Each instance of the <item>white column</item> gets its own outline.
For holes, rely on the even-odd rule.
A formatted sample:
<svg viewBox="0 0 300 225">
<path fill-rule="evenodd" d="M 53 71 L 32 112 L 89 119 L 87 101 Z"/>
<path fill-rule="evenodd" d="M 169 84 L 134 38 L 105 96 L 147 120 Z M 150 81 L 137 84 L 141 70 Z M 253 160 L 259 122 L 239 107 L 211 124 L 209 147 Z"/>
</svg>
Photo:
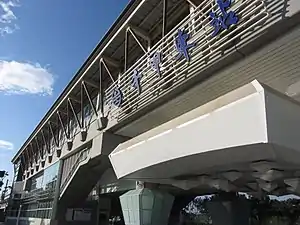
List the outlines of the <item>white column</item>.
<svg viewBox="0 0 300 225">
<path fill-rule="evenodd" d="M 163 192 L 157 189 L 142 188 L 138 188 L 138 189 L 130 191 L 121 196 L 120 195 L 120 199 L 124 220 L 126 225 L 167 225 L 171 209 L 173 204 L 174 198 L 173 196 L 165 192 Z"/>
</svg>

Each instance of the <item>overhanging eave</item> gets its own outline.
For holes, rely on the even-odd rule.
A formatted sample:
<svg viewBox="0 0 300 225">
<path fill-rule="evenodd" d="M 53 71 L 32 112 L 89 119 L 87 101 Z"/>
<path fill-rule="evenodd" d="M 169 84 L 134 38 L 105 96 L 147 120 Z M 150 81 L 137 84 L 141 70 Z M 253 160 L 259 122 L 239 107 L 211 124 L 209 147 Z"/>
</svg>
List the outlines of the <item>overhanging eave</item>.
<svg viewBox="0 0 300 225">
<path fill-rule="evenodd" d="M 250 164 L 255 161 L 264 160 L 276 160 L 276 152 L 280 151 L 280 146 L 284 149 L 298 150 L 300 141 L 295 134 L 295 129 L 300 126 L 300 106 L 292 100 L 255 81 L 242 87 L 177 118 L 165 124 L 120 145 L 110 154 L 110 159 L 118 178 L 139 179 L 150 178 L 152 170 L 157 179 L 165 179 L 182 175 L 186 173 L 193 172 L 196 168 L 203 171 L 214 166 L 230 165 L 234 163 L 243 164 Z M 199 163 L 202 156 L 211 160 Z M 184 159 L 190 159 L 185 162 L 189 162 L 184 170 Z M 276 144 L 276 151 L 272 146 Z M 169 169 L 164 171 L 164 166 Z M 154 168 L 160 168 L 162 172 Z M 291 156 L 285 159 L 290 160 Z"/>
</svg>

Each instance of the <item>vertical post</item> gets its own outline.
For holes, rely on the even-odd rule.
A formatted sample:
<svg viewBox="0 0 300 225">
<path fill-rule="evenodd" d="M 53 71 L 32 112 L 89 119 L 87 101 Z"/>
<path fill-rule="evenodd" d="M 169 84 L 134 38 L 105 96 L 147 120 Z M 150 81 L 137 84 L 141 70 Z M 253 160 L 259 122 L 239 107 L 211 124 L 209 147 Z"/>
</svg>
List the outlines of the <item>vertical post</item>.
<svg viewBox="0 0 300 225">
<path fill-rule="evenodd" d="M 195 13 L 194 12 L 196 8 L 194 5 L 190 5 L 189 9 L 190 13 L 190 16 L 193 17 Z M 190 33 L 191 32 L 194 30 L 195 33 L 195 19 L 196 18 L 192 19 L 191 23 L 192 25 L 190 29 Z"/>
<path fill-rule="evenodd" d="M 54 198 L 53 202 L 52 211 L 51 219 L 53 220 L 57 220 L 59 216 L 57 215 L 59 212 L 58 208 L 59 204 L 60 189 L 62 177 L 63 169 L 63 160 L 59 160 L 59 166 L 57 180 L 54 193 Z"/>
<path fill-rule="evenodd" d="M 125 46 L 124 61 L 124 73 L 127 69 L 127 65 L 128 57 L 127 59 L 128 55 L 128 29 L 127 27 L 125 34 Z"/>
<path fill-rule="evenodd" d="M 31 141 L 30 145 L 29 149 L 30 147 L 32 157 L 33 163 L 36 163 L 36 157 L 34 151 L 32 142 Z"/>
<path fill-rule="evenodd" d="M 96 217 L 97 215 L 96 221 L 96 225 L 100 225 L 100 186 L 101 185 L 97 184 L 97 208 Z"/>
<path fill-rule="evenodd" d="M 164 37 L 166 33 L 167 19 L 167 0 L 163 0 L 163 18 L 162 33 L 162 37 Z"/>
<path fill-rule="evenodd" d="M 85 121 L 84 108 L 84 94 L 83 85 L 81 82 L 81 122 L 83 130 L 85 127 L 85 123 L 84 119 Z"/>
<path fill-rule="evenodd" d="M 20 157 L 21 161 L 22 174 L 24 174 L 24 172 L 26 169 L 26 160 L 23 152 Z M 22 177 L 23 179 L 23 176 Z"/>
<path fill-rule="evenodd" d="M 16 224 L 17 225 L 19 225 L 20 216 L 22 208 L 22 204 L 21 203 L 18 211 L 17 219 Z"/>
<path fill-rule="evenodd" d="M 84 83 L 82 80 L 81 85 L 81 101 L 80 99 L 81 105 L 81 125 L 82 123 L 81 132 L 81 140 L 82 142 L 86 141 L 87 135 L 87 129 L 85 125 L 85 118 L 84 97 Z"/>
<path fill-rule="evenodd" d="M 69 109 L 69 105 L 67 102 L 66 112 L 67 110 L 67 128 L 66 126 L 68 138 L 69 140 L 71 138 L 70 125 L 70 120 Z"/>
<path fill-rule="evenodd" d="M 104 117 L 104 99 L 103 101 L 104 95 L 103 85 L 102 76 L 102 59 L 100 59 L 99 64 L 99 79 L 100 91 L 100 95 L 99 102 L 101 109 L 100 107 L 101 111 L 101 116 Z"/>
</svg>

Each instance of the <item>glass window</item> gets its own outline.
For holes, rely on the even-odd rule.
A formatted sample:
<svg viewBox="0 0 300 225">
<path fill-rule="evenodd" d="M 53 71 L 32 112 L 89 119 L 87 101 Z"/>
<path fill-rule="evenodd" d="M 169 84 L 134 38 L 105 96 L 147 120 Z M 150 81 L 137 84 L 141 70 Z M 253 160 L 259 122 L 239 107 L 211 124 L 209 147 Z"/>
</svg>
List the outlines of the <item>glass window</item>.
<svg viewBox="0 0 300 225">
<path fill-rule="evenodd" d="M 43 174 L 42 172 L 40 173 L 35 176 L 31 178 L 31 185 L 30 190 L 33 191 L 37 190 L 42 189 L 43 185 Z"/>
<path fill-rule="evenodd" d="M 57 180 L 58 174 L 59 162 L 56 162 L 56 163 L 45 169 L 45 170 L 34 177 L 33 176 L 32 181 L 30 189 L 32 191 L 45 190 L 49 190 L 49 189 L 53 190 L 55 188 Z"/>
<path fill-rule="evenodd" d="M 58 162 L 49 167 L 44 170 L 44 173 L 43 188 L 46 190 L 50 189 L 54 189 L 55 188 L 58 176 L 59 163 Z"/>
</svg>

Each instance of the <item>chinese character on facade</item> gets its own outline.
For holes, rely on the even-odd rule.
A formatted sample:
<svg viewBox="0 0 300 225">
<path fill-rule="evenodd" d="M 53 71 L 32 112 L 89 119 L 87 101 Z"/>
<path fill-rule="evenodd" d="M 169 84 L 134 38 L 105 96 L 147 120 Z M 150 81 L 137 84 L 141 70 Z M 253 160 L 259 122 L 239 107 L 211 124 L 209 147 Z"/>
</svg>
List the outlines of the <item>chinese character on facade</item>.
<svg viewBox="0 0 300 225">
<path fill-rule="evenodd" d="M 217 35 L 221 30 L 222 28 L 225 29 L 229 29 L 230 26 L 238 23 L 239 19 L 236 14 L 236 13 L 232 11 L 228 12 L 226 11 L 231 5 L 231 0 L 217 0 L 217 3 L 222 15 L 218 17 L 218 15 L 214 12 L 210 12 L 210 14 L 209 14 L 211 18 L 212 19 L 210 24 L 214 27 L 214 31 L 212 35 L 213 37 Z"/>
<path fill-rule="evenodd" d="M 160 77 L 161 77 L 160 64 L 162 60 L 161 57 L 161 53 L 159 52 L 155 52 L 153 56 L 152 56 L 150 60 L 150 64 L 151 66 L 154 70 L 159 76 Z"/>
<path fill-rule="evenodd" d="M 118 107 L 122 107 L 121 106 L 123 102 L 123 94 L 119 87 L 117 86 L 113 89 L 112 94 L 112 104 L 113 104 Z"/>
<path fill-rule="evenodd" d="M 140 86 L 141 74 L 138 72 L 140 71 L 135 70 L 133 73 L 133 75 L 131 85 L 136 89 L 137 89 L 139 94 L 141 94 L 141 84 Z"/>
<path fill-rule="evenodd" d="M 175 44 L 176 48 L 179 53 L 179 56 L 178 54 L 177 59 L 179 59 L 183 56 L 185 57 L 187 61 L 190 61 L 189 51 L 188 50 L 196 45 L 196 43 L 194 43 L 188 44 L 187 41 L 189 38 L 189 34 L 188 34 L 181 30 L 178 30 L 178 35 L 175 40 Z"/>
</svg>

